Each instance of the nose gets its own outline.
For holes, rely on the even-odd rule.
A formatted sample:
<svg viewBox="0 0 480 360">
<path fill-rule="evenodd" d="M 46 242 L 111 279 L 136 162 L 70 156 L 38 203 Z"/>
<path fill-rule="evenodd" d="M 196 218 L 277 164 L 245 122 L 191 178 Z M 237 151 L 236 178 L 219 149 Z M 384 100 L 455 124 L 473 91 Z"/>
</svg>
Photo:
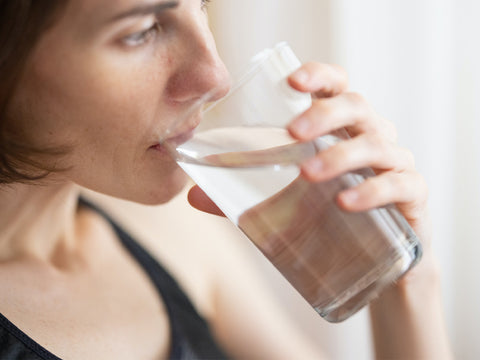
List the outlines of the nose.
<svg viewBox="0 0 480 360">
<path fill-rule="evenodd" d="M 199 99 L 209 93 L 211 97 L 209 100 L 214 101 L 226 95 L 229 90 L 231 85 L 230 76 L 226 68 L 217 51 L 214 39 L 208 28 L 200 31 L 198 28 L 186 37 L 185 43 L 182 47 L 181 55 L 177 54 L 180 58 L 179 64 L 174 73 L 170 78 L 167 87 L 167 91 L 170 99 L 177 103 L 188 103 Z"/>
</svg>

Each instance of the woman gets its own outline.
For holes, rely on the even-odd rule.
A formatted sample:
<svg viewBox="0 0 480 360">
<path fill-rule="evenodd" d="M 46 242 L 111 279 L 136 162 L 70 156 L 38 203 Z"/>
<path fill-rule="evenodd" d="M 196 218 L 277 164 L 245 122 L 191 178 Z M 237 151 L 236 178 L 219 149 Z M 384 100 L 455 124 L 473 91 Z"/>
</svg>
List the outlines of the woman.
<svg viewBox="0 0 480 360">
<path fill-rule="evenodd" d="M 291 334 L 291 339 L 270 339 L 268 329 L 283 321 L 280 314 L 269 323 L 256 313 L 256 323 L 241 322 L 238 316 L 228 316 L 240 304 L 225 304 L 225 299 L 255 300 L 223 295 L 221 285 L 208 278 L 210 292 L 199 302 L 207 303 L 209 327 L 196 312 L 185 293 L 147 252 L 92 205 L 78 199 L 80 187 L 145 204 L 162 204 L 173 198 L 186 183 L 186 177 L 157 142 L 164 130 L 198 98 L 213 87 L 223 88 L 218 97 L 228 91 L 227 73 L 216 52 L 205 13 L 206 0 L 64 0 L 34 1 L 0 0 L 0 121 L 1 125 L 0 204 L 0 358 L 97 359 L 219 358 L 226 356 L 245 358 L 319 358 L 314 349 Z M 309 62 L 289 78 L 290 85 L 300 91 L 315 93 L 318 97 L 311 109 L 290 124 L 290 133 L 299 140 L 307 140 L 345 126 L 354 137 L 306 162 L 301 168 L 306 179 L 318 182 L 367 165 L 376 168 L 379 175 L 356 188 L 339 194 L 338 203 L 345 211 L 360 211 L 394 202 L 426 244 L 423 262 L 385 293 L 370 308 L 378 358 L 435 359 L 450 357 L 441 311 L 437 268 L 428 247 L 430 238 L 424 180 L 415 172 L 411 154 L 395 145 L 395 132 L 391 125 L 378 117 L 360 96 L 346 92 L 346 76 L 339 68 Z M 218 210 L 198 188 L 192 189 L 190 199 L 193 206 L 214 213 Z"/>
</svg>

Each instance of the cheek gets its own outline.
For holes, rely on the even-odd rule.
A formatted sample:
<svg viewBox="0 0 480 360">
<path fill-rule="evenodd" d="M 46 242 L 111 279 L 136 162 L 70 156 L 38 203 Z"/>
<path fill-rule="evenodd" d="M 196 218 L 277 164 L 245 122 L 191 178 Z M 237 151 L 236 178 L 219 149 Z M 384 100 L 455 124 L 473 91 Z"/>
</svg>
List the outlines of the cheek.
<svg viewBox="0 0 480 360">
<path fill-rule="evenodd" d="M 123 59 L 95 56 L 72 50 L 66 53 L 82 56 L 65 56 L 60 62 L 50 61 L 37 61 L 28 70 L 22 84 L 17 103 L 22 110 L 22 128 L 27 129 L 39 146 L 50 144 L 71 146 L 72 151 L 59 166 L 71 168 L 64 176 L 71 180 L 94 190 L 135 201 L 156 203 L 168 200 L 180 190 L 183 185 L 184 176 L 170 157 L 151 155 L 149 148 L 161 132 L 165 115 L 170 109 L 163 99 L 168 75 L 168 71 L 158 71 L 162 63 L 161 59 L 139 62 Z M 168 70 L 168 58 L 163 63 Z"/>
<path fill-rule="evenodd" d="M 89 142 L 100 142 L 105 145 L 106 135 L 110 134 L 122 141 L 127 141 L 137 134 L 144 134 L 153 124 L 160 101 L 161 87 L 161 79 L 151 77 L 146 69 L 136 69 L 113 62 L 83 59 L 80 63 L 63 62 L 63 66 L 36 66 L 28 71 L 22 84 L 16 108 L 20 114 L 22 128 L 35 135 L 35 142 L 40 145 L 64 142 L 78 144 Z"/>
</svg>

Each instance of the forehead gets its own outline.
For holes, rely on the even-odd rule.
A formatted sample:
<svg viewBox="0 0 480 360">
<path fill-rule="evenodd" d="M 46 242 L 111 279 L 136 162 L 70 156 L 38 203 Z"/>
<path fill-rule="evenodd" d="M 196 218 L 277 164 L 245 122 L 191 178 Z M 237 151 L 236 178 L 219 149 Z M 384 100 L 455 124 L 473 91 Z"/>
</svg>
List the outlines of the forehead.
<svg viewBox="0 0 480 360">
<path fill-rule="evenodd" d="M 70 11 L 74 11 L 79 13 L 92 15 L 99 14 L 111 14 L 112 11 L 125 10 L 133 7 L 161 2 L 166 0 L 68 0 L 68 7 Z"/>
<path fill-rule="evenodd" d="M 54 27 L 50 33 L 62 38 L 82 40 L 95 38 L 105 26 L 117 23 L 115 20 L 119 15 L 127 13 L 133 9 L 138 8 L 146 8 L 158 5 L 175 2 L 179 5 L 186 1 L 178 0 L 173 1 L 171 0 L 68 0 L 67 5 Z"/>
<path fill-rule="evenodd" d="M 153 5 L 170 2 L 167 0 L 69 0 L 64 14 L 64 18 L 69 18 L 70 21 L 85 22 L 90 23 L 106 21 L 115 17 L 115 16 L 126 12 L 137 7 L 147 7 Z"/>
</svg>

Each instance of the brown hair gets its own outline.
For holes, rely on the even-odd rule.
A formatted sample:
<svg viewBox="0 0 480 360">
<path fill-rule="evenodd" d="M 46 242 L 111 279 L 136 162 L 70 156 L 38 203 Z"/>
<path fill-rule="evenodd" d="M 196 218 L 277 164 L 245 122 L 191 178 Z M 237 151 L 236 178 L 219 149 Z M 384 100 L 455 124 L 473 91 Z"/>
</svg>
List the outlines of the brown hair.
<svg viewBox="0 0 480 360">
<path fill-rule="evenodd" d="M 59 12 L 65 5 L 68 0 L 0 0 L 0 184 L 37 180 L 45 176 L 53 169 L 39 163 L 39 161 L 33 159 L 35 155 L 41 154 L 45 155 L 56 153 L 51 149 L 35 149 L 9 135 L 7 124 L 7 108 L 21 76 L 28 58 L 42 34 L 54 21 Z"/>
</svg>

